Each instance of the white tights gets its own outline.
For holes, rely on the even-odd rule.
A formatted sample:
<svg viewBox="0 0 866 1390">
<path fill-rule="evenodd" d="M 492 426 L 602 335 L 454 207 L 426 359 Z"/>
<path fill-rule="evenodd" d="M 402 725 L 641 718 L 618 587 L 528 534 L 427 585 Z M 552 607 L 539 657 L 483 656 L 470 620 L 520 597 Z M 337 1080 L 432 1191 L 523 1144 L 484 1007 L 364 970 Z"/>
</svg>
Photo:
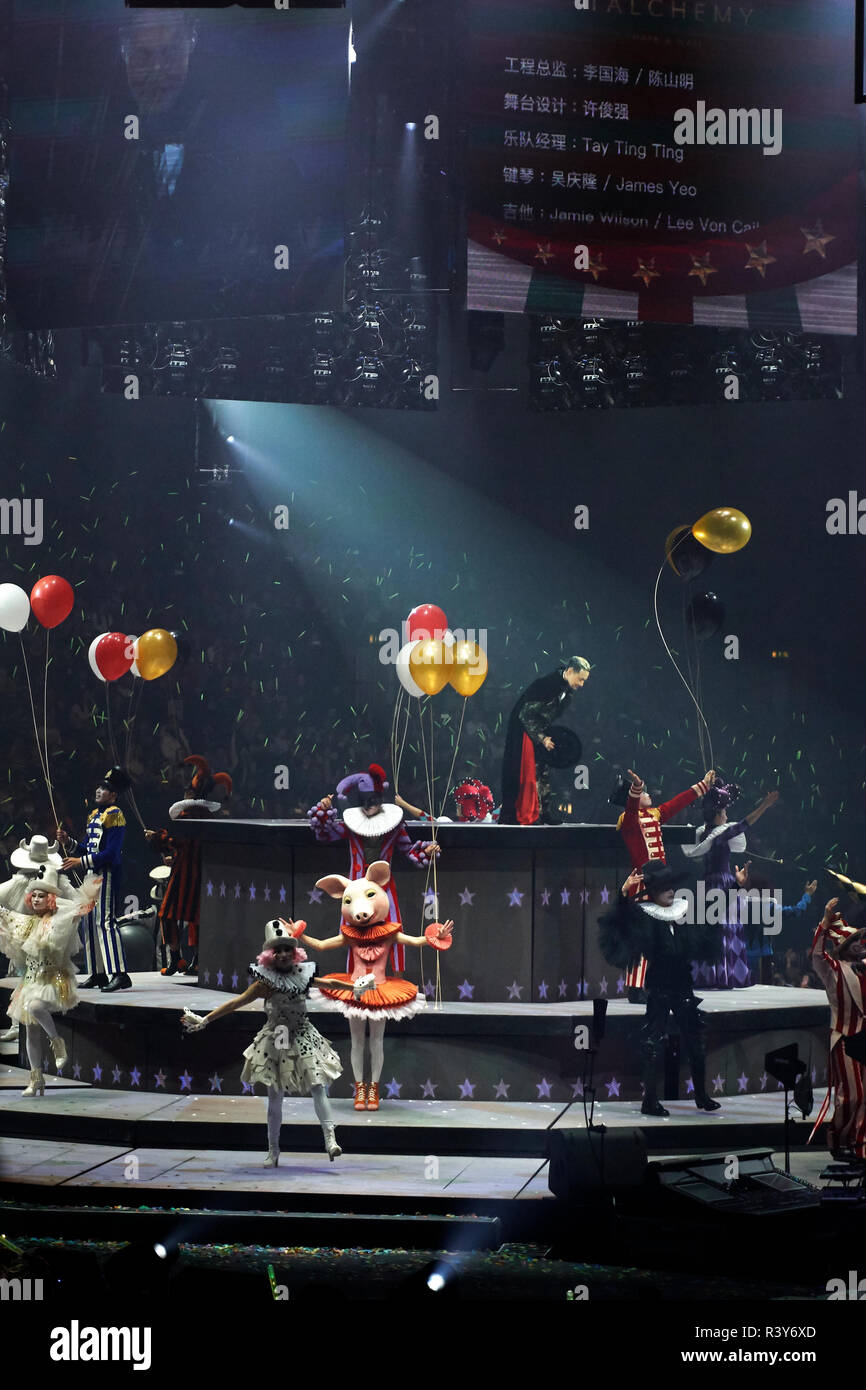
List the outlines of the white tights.
<svg viewBox="0 0 866 1390">
<path fill-rule="evenodd" d="M 268 1086 L 267 1109 L 268 1149 L 272 1152 L 279 1151 L 280 1143 L 280 1133 L 282 1121 L 283 1093 L 278 1087 Z M 328 1096 L 323 1084 L 311 1086 L 310 1092 L 317 1117 L 322 1125 L 333 1124 L 333 1117 Z"/>
<path fill-rule="evenodd" d="M 59 1036 L 52 1016 L 46 1004 L 40 1000 L 28 1005 L 32 1021 L 25 1026 L 27 1053 L 31 1070 L 41 1070 L 43 1063 L 43 1052 L 42 1035 L 43 1031 L 52 1039 Z"/>
<path fill-rule="evenodd" d="M 371 1071 L 371 1083 L 376 1084 L 380 1080 L 384 1059 L 384 1032 L 387 1019 L 362 1019 L 350 1017 L 349 1021 L 351 1041 L 351 1063 L 354 1081 L 359 1083 L 364 1081 L 364 1072 L 365 1030 L 369 1026 L 369 1044 Z"/>
</svg>

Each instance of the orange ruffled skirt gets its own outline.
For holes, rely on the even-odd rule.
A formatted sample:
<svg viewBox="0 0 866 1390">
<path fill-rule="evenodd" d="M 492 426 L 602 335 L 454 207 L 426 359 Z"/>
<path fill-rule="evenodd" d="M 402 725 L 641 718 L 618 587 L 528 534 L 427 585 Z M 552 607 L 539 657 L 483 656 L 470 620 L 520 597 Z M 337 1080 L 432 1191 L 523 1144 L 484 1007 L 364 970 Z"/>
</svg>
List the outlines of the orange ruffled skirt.
<svg viewBox="0 0 866 1390">
<path fill-rule="evenodd" d="M 346 989 L 324 985 L 317 986 L 324 1008 L 340 1012 L 348 1018 L 383 1018 L 395 1020 L 410 1018 L 426 1007 L 426 999 L 414 983 L 401 979 L 387 978 L 376 987 L 365 991 L 359 999 L 355 999 L 352 987 L 352 977 L 349 973 L 330 972 L 329 979 L 346 981 Z"/>
</svg>

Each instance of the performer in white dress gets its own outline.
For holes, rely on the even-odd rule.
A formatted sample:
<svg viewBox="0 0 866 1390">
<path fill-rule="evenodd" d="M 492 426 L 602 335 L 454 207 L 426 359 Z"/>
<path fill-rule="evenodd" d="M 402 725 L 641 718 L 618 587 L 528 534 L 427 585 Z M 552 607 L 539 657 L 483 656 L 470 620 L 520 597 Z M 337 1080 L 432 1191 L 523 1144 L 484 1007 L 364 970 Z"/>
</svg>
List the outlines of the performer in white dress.
<svg viewBox="0 0 866 1390">
<path fill-rule="evenodd" d="M 0 885 L 0 906 L 18 912 L 22 910 L 25 897 L 41 867 L 50 865 L 59 870 L 63 858 L 57 851 L 57 842 L 50 846 L 46 836 L 33 835 L 29 843 L 23 838 L 10 857 L 10 863 L 14 872 L 11 877 Z M 57 897 L 72 898 L 75 891 L 67 876 L 59 873 Z M 0 1033 L 0 1042 L 18 1041 L 19 1025 L 13 1022 L 10 1027 Z"/>
<path fill-rule="evenodd" d="M 58 1070 L 66 1060 L 65 1046 L 57 1031 L 53 1015 L 67 1013 L 78 1003 L 73 952 L 78 948 L 78 921 L 91 911 L 100 891 L 101 879 L 90 874 L 72 898 L 58 898 L 59 886 L 57 870 L 51 865 L 41 867 L 25 897 L 21 913 L 0 907 L 0 945 L 15 966 L 25 966 L 24 974 L 10 1001 L 8 1012 L 13 1021 L 25 1025 L 30 1077 L 24 1096 L 44 1094 L 42 1035 L 46 1033 Z"/>
<path fill-rule="evenodd" d="M 267 1088 L 268 1168 L 278 1165 L 283 1094 L 310 1094 L 324 1134 L 325 1148 L 332 1162 L 343 1153 L 336 1141 L 333 1117 L 326 1087 L 343 1073 L 338 1055 L 307 1017 L 306 1004 L 311 987 L 328 982 L 316 977 L 316 965 L 309 961 L 288 927 L 275 918 L 266 924 L 266 938 L 261 952 L 249 969 L 253 982 L 243 994 L 230 999 L 202 1018 L 184 1008 L 182 1022 L 189 1031 L 197 1031 L 219 1018 L 257 999 L 264 999 L 266 1021 L 246 1052 L 241 1079 L 251 1085 L 260 1084 Z M 371 984 L 372 976 L 365 976 L 355 982 L 356 997 Z"/>
</svg>

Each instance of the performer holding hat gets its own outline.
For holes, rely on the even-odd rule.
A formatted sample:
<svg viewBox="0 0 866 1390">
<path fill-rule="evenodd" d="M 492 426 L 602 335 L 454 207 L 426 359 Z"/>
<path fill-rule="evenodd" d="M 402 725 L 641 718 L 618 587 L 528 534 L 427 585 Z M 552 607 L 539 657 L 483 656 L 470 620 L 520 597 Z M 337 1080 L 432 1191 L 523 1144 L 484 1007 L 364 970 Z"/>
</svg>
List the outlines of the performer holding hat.
<svg viewBox="0 0 866 1390">
<path fill-rule="evenodd" d="M 698 783 L 657 806 L 653 805 L 652 797 L 641 778 L 633 770 L 628 770 L 628 780 L 621 777 L 609 800 L 609 804 L 624 808 L 617 822 L 617 828 L 625 841 L 634 871 L 649 860 L 666 863 L 666 856 L 661 827 L 688 806 L 707 794 L 715 780 L 715 772 L 711 768 Z M 627 997 L 630 1003 L 642 1003 L 646 973 L 646 963 L 642 958 L 628 963 L 626 978 Z"/>
<path fill-rule="evenodd" d="M 11 877 L 0 885 L 0 906 L 18 912 L 23 911 L 26 896 L 40 870 L 49 866 L 59 870 L 63 857 L 57 852 L 58 846 L 56 841 L 51 846 L 45 836 L 33 835 L 29 843 L 23 838 L 10 857 L 10 863 L 15 872 Z M 72 899 L 76 891 L 66 875 L 58 874 L 57 898 Z M 0 1042 L 17 1042 L 19 1031 L 18 1023 L 14 1023 L 0 1034 Z M 24 967 L 19 967 L 17 974 L 22 972 Z"/>
<path fill-rule="evenodd" d="M 567 709 L 574 692 L 585 685 L 591 670 L 590 662 L 579 655 L 560 662 L 556 670 L 534 681 L 520 696 L 509 716 L 503 762 L 500 823 L 529 825 L 537 823 L 552 825 L 561 823 L 549 777 L 549 768 L 573 766 L 581 757 L 581 743 L 574 731 L 554 723 Z"/>
<path fill-rule="evenodd" d="M 343 1153 L 336 1140 L 334 1122 L 326 1087 L 341 1076 L 342 1068 L 338 1055 L 307 1017 L 306 1004 L 311 988 L 327 982 L 316 977 L 316 967 L 295 939 L 304 930 L 304 923 L 292 924 L 273 919 L 266 924 L 264 947 L 248 970 L 253 980 L 248 990 L 201 1017 L 184 1008 L 182 1024 L 193 1032 L 257 999 L 263 999 L 267 1019 L 251 1045 L 246 1049 L 242 1080 L 250 1085 L 261 1084 L 267 1088 L 268 1154 L 264 1165 L 270 1167 L 278 1165 L 283 1094 L 310 1094 L 322 1128 L 326 1151 L 332 1161 Z M 372 983 L 374 977 L 366 975 L 353 983 L 355 998 Z"/>
<path fill-rule="evenodd" d="M 866 908 L 861 904 L 847 909 L 847 920 L 840 910 L 838 898 L 833 898 L 826 905 L 821 923 L 816 930 L 811 949 L 812 968 L 826 990 L 831 1012 L 828 1090 L 810 1137 L 814 1137 L 824 1120 L 832 1101 L 834 1108 L 827 1136 L 828 1145 L 834 1157 L 845 1160 L 866 1160 L 866 1067 L 847 1051 L 846 1040 L 863 1033 L 866 1028 Z"/>
<path fill-rule="evenodd" d="M 115 766 L 109 770 L 95 790 L 95 807 L 89 816 L 83 841 L 77 843 L 58 825 L 57 834 L 67 853 L 61 865 L 64 870 L 75 868 L 98 872 L 103 876 L 100 898 L 83 924 L 86 966 L 89 975 L 82 988 L 100 987 L 106 993 L 132 987 L 127 970 L 122 938 L 116 924 L 121 896 L 122 854 L 126 823 L 124 815 L 117 803 L 117 797 L 131 786 L 131 780 L 121 767 Z"/>
<path fill-rule="evenodd" d="M 23 977 L 9 1004 L 10 1018 L 25 1026 L 30 1073 L 29 1084 L 23 1095 L 44 1094 L 42 1034 L 47 1034 L 58 1070 L 66 1059 L 65 1046 L 57 1031 L 53 1016 L 73 1009 L 78 1001 L 73 953 L 77 946 L 78 919 L 92 910 L 100 892 L 100 880 L 90 874 L 71 899 L 58 899 L 58 872 L 52 865 L 42 864 L 26 895 L 21 913 L 0 907 L 0 944 L 16 965 L 25 967 Z"/>
<path fill-rule="evenodd" d="M 614 907 L 599 919 L 601 951 L 613 966 L 623 967 L 630 960 L 642 956 L 646 962 L 646 1009 L 641 1039 L 644 1095 L 640 1113 L 665 1118 L 669 1113 L 658 1100 L 658 1075 L 671 1015 L 677 1023 L 692 1072 L 695 1105 L 702 1110 L 713 1111 L 721 1107 L 709 1097 L 706 1087 L 706 1053 L 705 1022 L 692 988 L 691 961 L 713 959 L 720 949 L 717 928 L 687 924 L 688 899 L 675 897 L 675 890 L 689 881 L 687 872 L 673 870 L 658 859 L 647 862 L 626 879 Z"/>
</svg>

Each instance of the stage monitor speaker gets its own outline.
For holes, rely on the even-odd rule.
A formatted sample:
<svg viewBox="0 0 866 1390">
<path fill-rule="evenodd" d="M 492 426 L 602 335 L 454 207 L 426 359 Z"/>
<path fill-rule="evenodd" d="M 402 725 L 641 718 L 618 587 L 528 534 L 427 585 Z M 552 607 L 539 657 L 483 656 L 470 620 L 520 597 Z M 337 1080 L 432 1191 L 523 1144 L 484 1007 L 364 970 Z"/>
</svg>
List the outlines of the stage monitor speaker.
<svg viewBox="0 0 866 1390">
<path fill-rule="evenodd" d="M 748 1149 L 735 1153 L 705 1155 L 652 1162 L 649 1173 L 667 1195 L 702 1207 L 705 1213 L 727 1216 L 765 1216 L 795 1210 L 820 1208 L 820 1196 L 810 1186 L 777 1169 L 773 1161 L 773 1149 Z"/>
<path fill-rule="evenodd" d="M 547 1153 L 549 1160 L 548 1183 L 551 1192 L 562 1201 L 576 1201 L 603 1190 L 620 1190 L 639 1187 L 643 1182 L 647 1167 L 647 1151 L 645 1138 L 640 1130 L 600 1128 L 590 1131 L 583 1129 L 552 1129 L 547 1136 Z"/>
</svg>

